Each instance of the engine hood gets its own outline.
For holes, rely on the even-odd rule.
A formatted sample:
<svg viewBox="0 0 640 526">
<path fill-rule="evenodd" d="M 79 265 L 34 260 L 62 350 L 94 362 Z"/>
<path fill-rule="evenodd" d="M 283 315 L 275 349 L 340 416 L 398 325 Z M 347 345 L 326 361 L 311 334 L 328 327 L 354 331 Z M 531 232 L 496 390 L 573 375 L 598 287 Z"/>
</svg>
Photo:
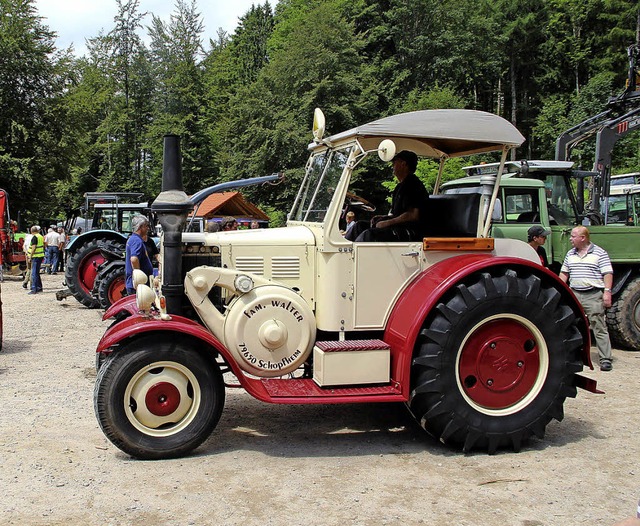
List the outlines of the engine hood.
<svg viewBox="0 0 640 526">
<path fill-rule="evenodd" d="M 283 246 L 287 247 L 298 246 L 315 246 L 316 242 L 315 237 L 309 228 L 302 226 L 290 227 L 242 230 L 211 233 L 183 233 L 182 238 L 184 242 L 190 243 L 199 242 L 209 246 L 215 245 L 222 246 L 231 245 L 235 248 L 239 248 L 244 246 L 259 247 L 272 247 Z"/>
</svg>

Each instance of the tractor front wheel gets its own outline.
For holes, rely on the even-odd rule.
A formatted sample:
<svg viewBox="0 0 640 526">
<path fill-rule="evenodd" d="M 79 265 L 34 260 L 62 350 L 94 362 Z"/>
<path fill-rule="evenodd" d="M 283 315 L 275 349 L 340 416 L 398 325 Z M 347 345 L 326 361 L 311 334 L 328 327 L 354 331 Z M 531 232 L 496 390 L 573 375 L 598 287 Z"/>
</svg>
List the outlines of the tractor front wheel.
<svg viewBox="0 0 640 526">
<path fill-rule="evenodd" d="M 132 341 L 123 349 L 115 351 L 100 369 L 97 377 L 94 394 L 94 406 L 99 425 L 109 440 L 125 453 L 140 459 L 158 459 L 182 456 L 199 446 L 210 434 L 219 420 L 224 403 L 224 385 L 222 375 L 216 363 L 181 341 L 160 341 L 148 338 Z"/>
<path fill-rule="evenodd" d="M 105 272 L 99 273 L 96 278 L 98 285 L 98 299 L 102 308 L 106 310 L 114 303 L 126 295 L 125 265 L 110 268 Z"/>
<path fill-rule="evenodd" d="M 550 281 L 525 271 L 506 270 L 476 274 L 453 289 L 426 320 L 420 334 L 412 365 L 412 389 L 409 405 L 410 411 L 425 430 L 443 442 L 461 447 L 466 453 L 475 447 L 493 453 L 499 448 L 509 446 L 516 450 L 532 435 L 543 438 L 546 426 L 552 418 L 562 420 L 564 399 L 575 396 L 574 374 L 582 370 L 580 355 L 583 339 L 577 325 L 580 318 Z"/>
</svg>

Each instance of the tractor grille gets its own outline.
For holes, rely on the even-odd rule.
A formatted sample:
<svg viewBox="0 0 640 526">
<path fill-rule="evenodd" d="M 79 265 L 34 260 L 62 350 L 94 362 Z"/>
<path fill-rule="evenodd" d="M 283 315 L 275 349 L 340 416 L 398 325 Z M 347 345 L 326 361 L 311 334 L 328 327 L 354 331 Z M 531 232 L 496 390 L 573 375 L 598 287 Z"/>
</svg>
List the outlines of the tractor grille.
<svg viewBox="0 0 640 526">
<path fill-rule="evenodd" d="M 299 257 L 272 257 L 272 277 L 275 279 L 291 278 L 295 279 L 300 277 L 300 261 Z"/>
<path fill-rule="evenodd" d="M 187 272 L 197 267 L 204 266 L 221 267 L 221 258 L 218 247 L 203 246 L 200 244 L 184 244 L 182 250 L 182 280 L 184 281 Z M 219 309 L 223 309 L 221 291 L 220 287 L 213 287 L 208 296 L 213 305 Z M 184 303 L 189 303 L 185 296 Z"/>
<path fill-rule="evenodd" d="M 241 256 L 236 258 L 235 259 L 235 269 L 239 271 L 250 273 L 258 275 L 264 275 L 264 257 Z"/>
</svg>

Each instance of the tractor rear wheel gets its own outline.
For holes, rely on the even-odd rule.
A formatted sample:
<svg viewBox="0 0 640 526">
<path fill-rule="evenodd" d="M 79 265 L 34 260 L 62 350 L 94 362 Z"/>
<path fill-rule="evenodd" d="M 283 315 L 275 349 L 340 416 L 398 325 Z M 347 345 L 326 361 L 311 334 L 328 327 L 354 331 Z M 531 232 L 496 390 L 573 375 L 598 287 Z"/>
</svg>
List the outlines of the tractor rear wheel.
<svg viewBox="0 0 640 526">
<path fill-rule="evenodd" d="M 182 341 L 151 338 L 144 338 L 130 342 L 128 346 L 113 352 L 106 363 L 100 367 L 96 381 L 94 393 L 94 408 L 100 427 L 111 442 L 127 454 L 140 459 L 157 459 L 177 457 L 186 454 L 200 445 L 210 434 L 217 424 L 223 408 L 225 395 L 222 375 L 216 363 Z"/>
<path fill-rule="evenodd" d="M 126 291 L 125 272 L 125 265 L 110 268 L 105 272 L 99 273 L 96 278 L 98 285 L 98 298 L 101 308 L 106 309 L 118 300 L 127 295 Z"/>
<path fill-rule="evenodd" d="M 581 351 L 584 339 L 577 325 L 579 318 L 552 283 L 526 271 L 493 271 L 473 275 L 450 291 L 425 321 L 418 340 L 412 366 L 412 389 L 408 408 L 425 430 L 443 442 L 461 447 L 466 453 L 475 447 L 493 453 L 500 447 L 511 446 L 516 452 L 532 434 L 542 438 L 551 419 L 563 420 L 563 402 L 568 397 L 575 397 L 574 374 L 582 370 Z"/>
</svg>

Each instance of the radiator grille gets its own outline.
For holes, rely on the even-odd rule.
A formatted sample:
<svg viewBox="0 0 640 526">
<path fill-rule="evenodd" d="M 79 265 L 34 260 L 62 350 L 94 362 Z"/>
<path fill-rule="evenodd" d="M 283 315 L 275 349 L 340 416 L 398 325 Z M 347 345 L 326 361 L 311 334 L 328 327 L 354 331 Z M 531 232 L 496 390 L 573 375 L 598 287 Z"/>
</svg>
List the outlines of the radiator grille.
<svg viewBox="0 0 640 526">
<path fill-rule="evenodd" d="M 274 279 L 291 278 L 300 278 L 300 257 L 276 257 L 272 258 L 272 276 Z"/>
<path fill-rule="evenodd" d="M 236 258 L 235 259 L 235 269 L 239 271 L 256 274 L 257 275 L 264 275 L 264 257 L 259 257 L 241 256 Z"/>
</svg>

